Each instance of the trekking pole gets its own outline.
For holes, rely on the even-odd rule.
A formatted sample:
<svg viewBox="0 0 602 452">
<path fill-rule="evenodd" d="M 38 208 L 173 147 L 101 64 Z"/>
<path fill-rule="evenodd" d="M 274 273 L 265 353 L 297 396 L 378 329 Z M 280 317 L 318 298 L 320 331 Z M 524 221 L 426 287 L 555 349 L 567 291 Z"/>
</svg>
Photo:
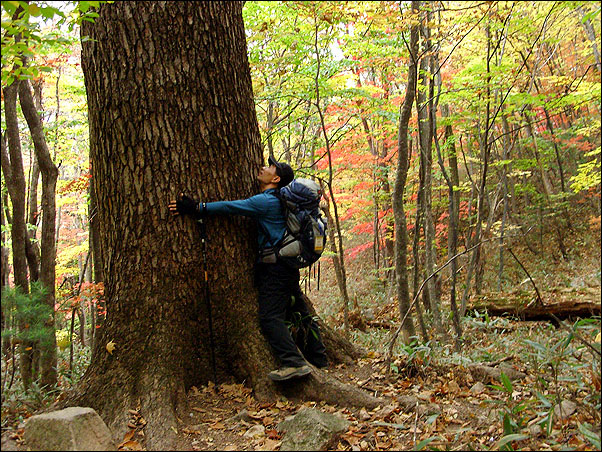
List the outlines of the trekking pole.
<svg viewBox="0 0 602 452">
<path fill-rule="evenodd" d="M 212 321 L 212 312 L 211 307 L 209 286 L 208 277 L 207 250 L 207 235 L 205 222 L 203 215 L 198 220 L 200 230 L 204 270 L 205 292 L 205 299 L 207 307 L 209 328 L 210 339 L 211 355 L 214 383 L 217 384 L 216 368 L 214 346 L 214 339 Z"/>
</svg>

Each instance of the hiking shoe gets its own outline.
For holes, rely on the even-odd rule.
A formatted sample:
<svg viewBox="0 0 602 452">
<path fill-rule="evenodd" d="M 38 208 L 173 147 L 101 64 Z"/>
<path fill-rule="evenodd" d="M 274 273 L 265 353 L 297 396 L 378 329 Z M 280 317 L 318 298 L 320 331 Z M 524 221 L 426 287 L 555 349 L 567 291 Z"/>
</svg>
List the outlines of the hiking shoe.
<svg viewBox="0 0 602 452">
<path fill-rule="evenodd" d="M 328 361 L 326 360 L 316 360 L 314 361 L 309 361 L 317 368 L 322 369 L 328 367 Z"/>
<path fill-rule="evenodd" d="M 282 367 L 269 373 L 268 376 L 271 380 L 278 381 L 287 380 L 292 378 L 301 377 L 307 375 L 311 373 L 311 369 L 308 365 L 304 365 L 300 367 Z"/>
</svg>

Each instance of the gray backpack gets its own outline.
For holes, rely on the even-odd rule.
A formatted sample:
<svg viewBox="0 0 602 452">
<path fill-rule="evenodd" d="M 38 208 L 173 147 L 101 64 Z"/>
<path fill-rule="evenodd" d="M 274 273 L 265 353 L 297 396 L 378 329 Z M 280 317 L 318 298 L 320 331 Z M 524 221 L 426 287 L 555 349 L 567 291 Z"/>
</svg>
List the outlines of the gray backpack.
<svg viewBox="0 0 602 452">
<path fill-rule="evenodd" d="M 265 250 L 262 254 L 262 262 L 273 262 L 280 261 L 291 267 L 299 269 L 309 266 L 317 261 L 322 255 L 326 242 L 327 219 L 323 216 L 319 205 L 322 194 L 320 186 L 313 180 L 303 178 L 293 179 L 290 184 L 272 193 L 281 201 L 286 220 L 286 232 L 281 240 L 274 246 Z"/>
</svg>

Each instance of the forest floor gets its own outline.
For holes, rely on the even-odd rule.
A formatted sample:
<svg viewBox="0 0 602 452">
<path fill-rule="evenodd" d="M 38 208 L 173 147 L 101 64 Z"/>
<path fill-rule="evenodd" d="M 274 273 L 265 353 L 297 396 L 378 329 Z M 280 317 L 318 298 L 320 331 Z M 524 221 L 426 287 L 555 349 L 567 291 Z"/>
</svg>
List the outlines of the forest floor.
<svg viewBox="0 0 602 452">
<path fill-rule="evenodd" d="M 599 450 L 601 430 L 600 310 L 590 318 L 564 320 L 564 328 L 548 320 L 524 321 L 512 316 L 489 316 L 485 311 L 469 313 L 462 321 L 463 334 L 460 349 L 455 351 L 452 337 L 404 346 L 398 339 L 388 375 L 384 356 L 392 332 L 397 326 L 399 317 L 397 303 L 378 287 L 379 282 L 368 278 L 355 278 L 349 281 L 353 305 L 361 310 L 360 321 L 349 330 L 350 340 L 367 351 L 366 356 L 351 365 L 331 365 L 325 372 L 341 381 L 361 388 L 386 401 L 377 409 L 353 408 L 309 402 L 302 404 L 284 398 L 268 403 L 258 402 L 250 388 L 233 382 L 212 386 L 191 388 L 188 395 L 189 412 L 182 416 L 177 432 L 180 441 L 176 450 L 279 450 L 283 441 L 276 425 L 306 406 L 342 416 L 350 421 L 350 428 L 340 436 L 331 450 Z M 536 280 L 544 303 L 570 303 L 587 301 L 601 306 L 600 232 L 597 228 L 574 247 L 575 258 L 571 261 L 532 258 L 526 264 Z M 26 400 L 16 389 L 2 401 L 2 450 L 28 450 L 23 441 L 24 420 L 52 401 L 30 396 Z M 343 325 L 334 276 L 328 269 L 323 271 L 321 288 L 305 286 L 305 290 L 322 318 L 331 326 L 339 328 Z M 524 305 L 534 302 L 536 294 L 521 269 L 507 265 L 505 271 L 509 285 L 502 293 L 485 293 L 481 298 L 493 300 L 514 300 Z M 119 450 L 144 450 L 144 414 L 132 410 L 129 431 L 119 445 Z M 370 258 L 350 260 L 349 274 L 370 275 Z M 496 281 L 487 280 L 483 287 L 497 287 Z"/>
<path fill-rule="evenodd" d="M 465 348 L 472 350 L 463 357 L 454 356 L 450 347 L 416 348 L 394 360 L 392 373 L 386 375 L 384 355 L 372 352 L 352 365 L 331 366 L 327 373 L 343 382 L 358 386 L 387 401 L 382 407 L 372 410 L 311 403 L 300 404 L 285 400 L 263 403 L 257 402 L 249 388 L 235 384 L 191 389 L 189 394 L 190 416 L 181 426 L 182 450 L 278 450 L 282 439 L 277 429 L 278 424 L 305 406 L 340 415 L 352 423 L 331 450 L 417 450 L 424 447 L 431 450 L 499 450 L 500 440 L 507 434 L 523 434 L 511 444 L 516 450 L 596 450 L 595 439 L 600 437 L 600 363 L 583 344 L 569 339 L 570 333 L 547 322 L 527 322 L 503 318 L 490 319 L 476 318 L 465 323 Z M 523 374 L 523 378 L 505 384 L 488 373 L 473 372 L 472 364 L 480 367 L 511 369 Z M 594 344 L 600 331 L 599 318 L 591 322 L 583 321 L 575 327 L 581 338 Z M 600 302 L 600 287 L 586 293 Z M 414 397 L 419 406 L 408 408 L 408 396 Z M 561 405 L 566 410 L 561 416 L 557 407 Z"/>
<path fill-rule="evenodd" d="M 349 429 L 341 435 L 332 450 L 499 450 L 507 434 L 517 434 L 511 444 L 515 450 L 596 450 L 596 440 L 600 442 L 600 361 L 591 350 L 566 330 L 545 321 L 529 321 L 500 317 L 468 316 L 463 324 L 464 338 L 461 354 L 454 352 L 452 346 L 407 346 L 401 354 L 394 357 L 391 374 L 386 375 L 384 354 L 372 351 L 352 365 L 332 366 L 325 371 L 340 381 L 361 387 L 386 401 L 383 406 L 371 411 L 364 408 L 351 408 L 310 402 L 302 404 L 283 399 L 269 403 L 259 403 L 250 389 L 241 384 L 224 384 L 190 389 L 188 396 L 189 412 L 178 429 L 179 450 L 279 450 L 282 438 L 277 429 L 279 423 L 305 406 L 340 415 L 351 422 Z M 144 450 L 144 414 L 132 411 L 129 431 L 119 446 L 119 450 Z M 2 450 L 28 450 L 22 439 L 23 425 L 5 423 L 3 406 Z M 568 323 L 580 338 L 592 344 L 599 343 L 600 322 L 598 318 Z M 512 370 L 522 373 L 522 378 L 513 381 L 474 371 L 473 365 L 499 367 L 510 374 Z M 600 286 L 585 291 L 600 302 Z M 408 396 L 415 397 L 416 407 L 407 407 Z M 381 310 L 381 318 L 394 309 L 393 305 L 387 310 Z M 576 289 L 574 295 L 582 299 L 584 292 Z M 565 411 L 562 416 L 558 411 L 561 405 Z"/>
</svg>

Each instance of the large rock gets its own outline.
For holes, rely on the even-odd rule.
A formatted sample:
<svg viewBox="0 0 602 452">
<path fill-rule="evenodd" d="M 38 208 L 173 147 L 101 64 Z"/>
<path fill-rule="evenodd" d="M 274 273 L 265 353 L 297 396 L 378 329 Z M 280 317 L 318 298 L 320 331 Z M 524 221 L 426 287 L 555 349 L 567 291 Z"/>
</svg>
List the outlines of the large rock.
<svg viewBox="0 0 602 452">
<path fill-rule="evenodd" d="M 112 440 L 111 432 L 101 418 L 92 408 L 80 407 L 71 407 L 65 409 L 33 416 L 28 419 L 25 424 L 24 435 L 25 443 L 30 450 L 62 451 L 70 451 L 83 450 L 96 451 L 117 450 Z"/>
<path fill-rule="evenodd" d="M 347 420 L 339 416 L 322 412 L 316 409 L 304 408 L 295 415 L 278 424 L 278 430 L 284 433 L 283 439 L 280 450 L 285 451 L 310 451 L 325 450 L 334 445 L 342 432 L 346 431 L 350 424 Z"/>
</svg>

